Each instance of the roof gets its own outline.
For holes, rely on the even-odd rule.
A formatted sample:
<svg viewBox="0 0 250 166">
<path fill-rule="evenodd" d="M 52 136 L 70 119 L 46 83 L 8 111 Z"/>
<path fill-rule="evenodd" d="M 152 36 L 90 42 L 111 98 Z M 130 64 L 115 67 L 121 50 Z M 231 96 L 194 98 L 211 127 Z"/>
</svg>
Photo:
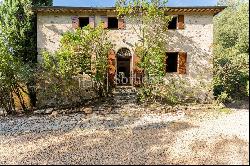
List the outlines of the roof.
<svg viewBox="0 0 250 166">
<path fill-rule="evenodd" d="M 90 12 L 94 12 L 92 11 L 99 12 L 111 11 L 115 12 L 116 8 L 114 7 L 72 7 L 58 6 L 55 6 L 51 7 L 40 7 L 34 8 L 34 11 L 38 13 L 73 13 Z M 188 7 L 167 7 L 166 13 L 205 13 L 216 14 L 220 12 L 226 8 L 226 6 L 192 6 Z"/>
</svg>

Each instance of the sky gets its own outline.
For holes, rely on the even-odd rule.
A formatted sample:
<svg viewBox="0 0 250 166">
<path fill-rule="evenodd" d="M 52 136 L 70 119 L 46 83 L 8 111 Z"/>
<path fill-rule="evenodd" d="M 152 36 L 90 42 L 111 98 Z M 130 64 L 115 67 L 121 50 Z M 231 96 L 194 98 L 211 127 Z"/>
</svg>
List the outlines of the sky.
<svg viewBox="0 0 250 166">
<path fill-rule="evenodd" d="M 114 6 L 115 0 L 54 0 L 53 3 L 54 6 L 69 6 L 86 7 L 109 7 Z M 168 0 L 168 6 L 172 6 L 170 7 L 177 6 L 214 6 L 217 4 L 217 0 Z"/>
</svg>

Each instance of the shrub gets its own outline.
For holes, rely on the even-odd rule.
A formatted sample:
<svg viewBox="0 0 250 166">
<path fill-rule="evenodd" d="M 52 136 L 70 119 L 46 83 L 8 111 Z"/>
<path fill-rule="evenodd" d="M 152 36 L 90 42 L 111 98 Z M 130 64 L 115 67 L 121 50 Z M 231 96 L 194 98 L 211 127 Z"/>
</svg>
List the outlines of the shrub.
<svg viewBox="0 0 250 166">
<path fill-rule="evenodd" d="M 90 96 L 91 91 L 94 91 L 97 96 L 106 96 L 108 92 L 107 92 L 106 88 L 107 58 L 108 53 L 111 48 L 111 44 L 107 40 L 106 32 L 103 30 L 102 25 L 95 28 L 92 28 L 88 26 L 77 30 L 72 32 L 68 32 L 64 34 L 60 42 L 61 44 L 59 50 L 54 53 L 44 52 L 43 55 L 43 61 L 41 65 L 41 68 L 39 77 L 41 78 L 39 82 L 39 91 L 38 100 L 42 100 L 43 95 L 44 96 L 54 102 L 59 106 L 68 103 L 75 104 L 73 103 L 81 102 L 86 96 Z M 84 82 L 89 82 L 90 87 L 88 86 L 86 87 L 80 85 Z"/>
<path fill-rule="evenodd" d="M 249 95 L 248 85 L 249 75 L 249 2 L 237 1 L 234 3 L 228 5 L 230 6 L 215 18 L 215 30 L 214 37 L 215 35 L 214 60 L 214 95 L 220 100 L 225 101 L 223 102 L 240 99 L 243 99 Z"/>
<path fill-rule="evenodd" d="M 25 111 L 28 111 L 29 103 L 29 101 L 25 101 L 24 98 L 24 94 L 28 95 L 26 85 L 30 80 L 32 77 L 32 71 L 29 65 L 24 64 L 20 59 L 15 57 L 11 54 L 10 50 L 7 50 L 6 47 L 3 47 L 0 40 L 0 95 L 0 107 L 4 108 L 7 112 L 8 113 L 14 113 L 16 109 L 18 101 L 15 101 L 15 95 L 17 99 L 18 99 L 22 109 Z"/>
</svg>

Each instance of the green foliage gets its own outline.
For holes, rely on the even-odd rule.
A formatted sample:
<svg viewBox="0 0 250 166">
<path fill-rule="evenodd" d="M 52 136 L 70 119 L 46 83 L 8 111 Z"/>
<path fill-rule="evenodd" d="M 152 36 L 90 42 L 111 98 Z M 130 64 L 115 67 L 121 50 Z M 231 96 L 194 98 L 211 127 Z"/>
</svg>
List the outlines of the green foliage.
<svg viewBox="0 0 250 166">
<path fill-rule="evenodd" d="M 18 107 L 16 103 L 20 103 L 23 110 L 28 111 L 27 107 L 30 103 L 27 104 L 24 100 L 24 96 L 29 96 L 31 100 L 31 104 L 34 106 L 36 101 L 36 97 L 34 85 L 35 85 L 34 76 L 33 72 L 36 66 L 37 55 L 36 48 L 36 18 L 31 9 L 32 6 L 48 6 L 52 5 L 52 0 L 38 0 L 34 1 L 28 0 L 3 0 L 0 4 L 0 71 L 0 107 L 5 108 L 8 113 L 12 112 Z"/>
<path fill-rule="evenodd" d="M 217 100 L 220 102 L 225 103 L 232 101 L 232 98 L 227 94 L 229 93 L 224 92 L 220 92 L 222 93 L 217 96 Z"/>
<path fill-rule="evenodd" d="M 79 73 L 84 73 L 89 75 L 94 81 L 96 85 L 97 91 L 98 89 L 100 95 L 105 95 L 105 83 L 107 68 L 107 58 L 108 52 L 111 48 L 111 44 L 110 44 L 107 39 L 106 33 L 103 29 L 101 24 L 97 28 L 92 28 L 88 26 L 83 28 L 84 29 L 79 29 L 75 32 L 69 32 L 64 35 L 61 41 L 61 48 L 58 52 L 57 58 L 60 75 L 69 76 L 69 73 L 75 75 Z"/>
<path fill-rule="evenodd" d="M 81 29 L 77 29 L 76 31 L 70 32 L 65 33 L 62 38 L 60 43 L 61 43 L 59 50 L 54 53 L 50 53 L 46 52 L 43 55 L 43 64 L 42 66 L 43 70 L 40 76 L 46 80 L 50 80 L 50 87 L 45 90 L 54 89 L 53 94 L 62 94 L 56 96 L 64 96 L 70 92 L 74 91 L 78 93 L 79 89 L 79 83 L 75 81 L 75 78 L 81 75 L 87 75 L 92 81 L 93 88 L 99 96 L 107 96 L 106 86 L 107 60 L 108 51 L 109 51 L 112 45 L 108 42 L 105 30 L 104 30 L 101 25 L 95 28 L 92 28 L 88 26 Z M 74 81 L 75 87 L 70 87 Z M 74 95 L 81 97 L 79 93 Z M 53 77 L 54 81 L 51 81 L 51 77 Z M 71 96 L 75 94 L 73 93 Z M 58 99 L 54 99 L 58 101 Z"/>
<path fill-rule="evenodd" d="M 220 108 L 219 111 L 226 114 L 231 114 L 232 112 L 232 110 L 228 108 Z"/>
<path fill-rule="evenodd" d="M 0 92 L 1 94 L 0 107 L 4 107 L 9 114 L 15 109 L 14 94 L 18 98 L 20 103 L 23 110 L 27 111 L 27 106 L 23 98 L 22 93 L 29 93 L 24 89 L 27 89 L 25 85 L 29 83 L 32 76 L 30 65 L 34 58 L 34 51 L 35 47 L 33 43 L 32 36 L 33 35 L 30 31 L 32 27 L 31 22 L 32 14 L 31 9 L 31 5 L 30 1 L 26 0 L 4 0 L 0 7 L 0 88 L 1 86 Z"/>
<path fill-rule="evenodd" d="M 32 5 L 36 7 L 41 6 L 52 6 L 53 4 L 53 0 L 32 0 Z"/>
<path fill-rule="evenodd" d="M 33 14 L 31 10 L 31 5 L 29 1 L 30 0 L 4 0 L 2 5 L 0 7 L 0 24 L 1 40 L 4 40 L 5 46 L 6 47 L 12 50 L 12 54 L 18 58 L 25 62 L 30 62 L 33 58 L 34 60 L 34 49 L 35 51 L 34 41 L 32 37 L 33 34 L 30 31 L 32 27 L 31 22 L 32 16 Z"/>
<path fill-rule="evenodd" d="M 214 58 L 214 93 L 216 97 L 220 100 L 225 102 L 237 99 L 241 99 L 249 95 L 249 90 L 247 85 L 249 78 L 249 3 L 247 2 L 235 1 L 235 3 L 229 3 L 229 7 L 220 14 L 215 18 L 215 30 L 214 37 L 215 35 Z"/>
<path fill-rule="evenodd" d="M 167 1 L 157 0 L 148 1 L 146 0 L 132 0 L 128 1 L 124 0 L 117 0 L 116 5 L 119 15 L 126 15 L 126 20 L 127 18 L 130 22 L 137 23 L 133 25 L 139 26 L 139 28 L 133 27 L 134 31 L 141 39 L 141 43 L 138 43 L 135 50 L 137 56 L 139 56 L 141 60 L 139 64 L 140 68 L 142 68 L 145 76 L 145 80 L 151 80 L 149 81 L 144 81 L 139 93 L 141 100 L 153 100 L 158 97 L 158 87 L 163 86 L 163 79 L 162 79 L 165 74 L 164 65 L 164 61 L 166 57 L 166 36 L 167 26 L 168 22 L 172 19 L 171 16 L 167 16 L 165 13 Z"/>
<path fill-rule="evenodd" d="M 0 108 L 4 108 L 7 112 L 8 113 L 14 113 L 14 111 L 16 107 L 13 95 L 16 95 L 18 98 L 20 103 L 23 110 L 27 111 L 28 103 L 25 102 L 22 94 L 24 93 L 28 93 L 24 88 L 31 78 L 32 72 L 31 68 L 20 60 L 20 59 L 14 56 L 13 56 L 12 52 L 6 48 L 1 40 L 0 41 L 0 95 Z"/>
</svg>

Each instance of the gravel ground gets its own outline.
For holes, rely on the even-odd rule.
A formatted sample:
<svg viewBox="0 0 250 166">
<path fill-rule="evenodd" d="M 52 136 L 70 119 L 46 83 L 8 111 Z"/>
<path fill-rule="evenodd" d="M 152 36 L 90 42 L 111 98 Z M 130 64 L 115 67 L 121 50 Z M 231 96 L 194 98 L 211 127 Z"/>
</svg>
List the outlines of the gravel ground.
<svg viewBox="0 0 250 166">
<path fill-rule="evenodd" d="M 82 114 L 61 115 L 53 116 L 9 117 L 0 117 L 0 164 L 105 164 L 249 164 L 249 110 L 245 109 L 236 109 L 226 113 L 222 112 L 221 113 L 210 111 L 192 111 L 162 114 L 146 113 L 139 116 L 134 116 L 129 109 L 131 107 L 127 106 L 128 113 L 125 112 L 103 116 L 94 114 L 89 116 Z"/>
</svg>

